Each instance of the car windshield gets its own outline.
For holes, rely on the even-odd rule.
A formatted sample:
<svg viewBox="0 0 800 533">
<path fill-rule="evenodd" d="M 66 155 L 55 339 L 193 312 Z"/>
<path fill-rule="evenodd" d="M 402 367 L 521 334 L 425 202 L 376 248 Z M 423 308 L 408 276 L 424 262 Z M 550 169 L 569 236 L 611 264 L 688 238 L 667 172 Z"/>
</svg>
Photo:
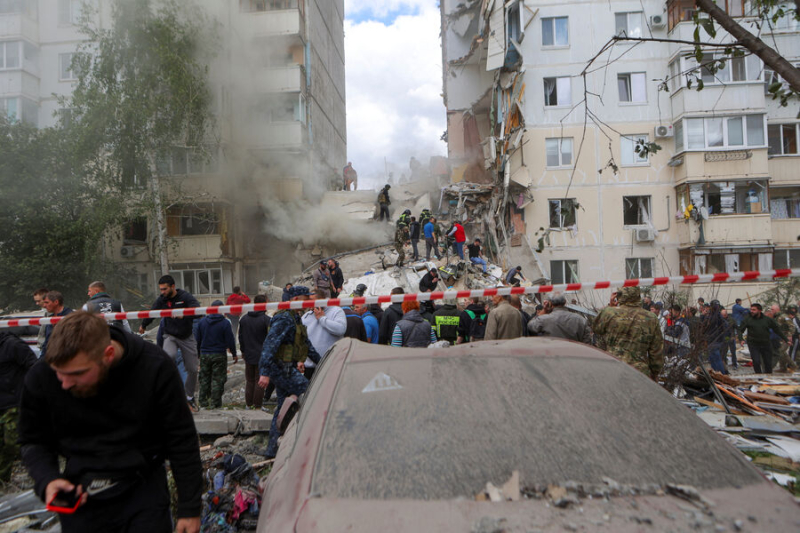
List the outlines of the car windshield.
<svg viewBox="0 0 800 533">
<path fill-rule="evenodd" d="M 564 482 L 602 483 L 606 477 L 628 485 L 683 483 L 706 489 L 759 483 L 762 479 L 737 450 L 723 442 L 693 413 L 632 368 L 609 359 L 586 357 L 542 357 L 516 356 L 484 358 L 449 356 L 432 358 L 396 358 L 347 364 L 340 379 L 324 432 L 312 482 L 312 493 L 325 497 L 372 499 L 446 499 L 458 497 L 473 498 L 489 481 L 499 486 L 517 469 L 523 487 Z"/>
</svg>

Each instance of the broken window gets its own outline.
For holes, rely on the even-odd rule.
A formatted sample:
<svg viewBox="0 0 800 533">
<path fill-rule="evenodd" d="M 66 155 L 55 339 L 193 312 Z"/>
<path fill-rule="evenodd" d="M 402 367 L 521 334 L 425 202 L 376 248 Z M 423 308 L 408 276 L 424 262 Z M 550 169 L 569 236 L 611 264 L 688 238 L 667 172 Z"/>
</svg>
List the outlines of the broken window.
<svg viewBox="0 0 800 533">
<path fill-rule="evenodd" d="M 646 134 L 636 135 L 629 135 L 621 136 L 621 164 L 625 166 L 644 165 L 649 164 L 648 152 L 643 148 L 649 141 L 649 136 Z"/>
<path fill-rule="evenodd" d="M 124 244 L 143 244 L 147 242 L 147 221 L 146 217 L 137 217 L 126 224 L 123 229 L 123 240 Z"/>
<path fill-rule="evenodd" d="M 623 196 L 624 224 L 626 226 L 649 225 L 651 220 L 650 210 L 651 196 Z"/>
<path fill-rule="evenodd" d="M 568 17 L 550 17 L 548 18 L 542 18 L 542 46 L 569 46 L 569 36 Z"/>
<path fill-rule="evenodd" d="M 576 225 L 576 212 L 574 199 L 549 199 L 550 224 L 550 228 L 557 229 L 562 229 L 572 227 Z"/>
<path fill-rule="evenodd" d="M 772 188 L 770 191 L 770 206 L 771 218 L 776 219 L 789 219 L 800 218 L 800 187 L 789 187 L 787 188 Z"/>
<path fill-rule="evenodd" d="M 578 260 L 560 260 L 558 261 L 550 261 L 551 279 L 551 283 L 555 285 L 560 284 L 578 283 L 580 282 L 578 274 Z"/>
<path fill-rule="evenodd" d="M 544 84 L 545 106 L 566 106 L 571 105 L 571 79 L 568 77 L 544 78 L 543 82 Z"/>
<path fill-rule="evenodd" d="M 551 138 L 546 140 L 546 167 L 571 167 L 572 163 L 573 142 L 573 138 Z"/>
<path fill-rule="evenodd" d="M 717 252 L 694 256 L 694 274 L 736 273 L 741 272 L 759 270 L 771 270 L 773 266 L 773 253 L 758 253 L 752 252 L 732 253 L 723 253 Z"/>
<path fill-rule="evenodd" d="M 681 186 L 676 189 L 680 203 L 679 208 L 686 210 L 689 201 L 697 208 L 706 207 L 710 216 L 733 214 L 754 214 L 765 213 L 769 211 L 769 206 L 767 202 L 767 182 L 763 180 L 714 182 L 697 183 Z"/>
<path fill-rule="evenodd" d="M 626 279 L 630 279 L 649 278 L 653 277 L 654 267 L 653 269 L 654 259 L 652 258 L 626 258 Z"/>
<path fill-rule="evenodd" d="M 202 267 L 177 270 L 170 271 L 170 275 L 175 279 L 177 287 L 181 288 L 194 295 L 219 295 L 223 294 L 222 269 L 218 267 Z"/>
<path fill-rule="evenodd" d="M 173 236 L 214 235 L 220 234 L 219 227 L 223 212 L 222 208 L 218 206 L 208 205 L 202 205 L 198 206 L 181 206 L 170 208 L 167 213 L 167 229 L 168 235 Z"/>
<path fill-rule="evenodd" d="M 525 31 L 523 18 L 524 14 L 524 0 L 518 0 L 507 8 L 507 25 L 508 23 L 507 37 L 510 45 L 512 40 L 519 44 L 524 38 L 524 31 Z"/>
<path fill-rule="evenodd" d="M 615 13 L 615 34 L 619 36 L 636 37 L 634 38 L 642 37 L 643 14 L 640 10 L 635 12 L 625 12 Z"/>
<path fill-rule="evenodd" d="M 646 103 L 646 82 L 645 73 L 624 73 L 618 75 L 618 85 L 620 102 L 631 103 Z"/>
</svg>

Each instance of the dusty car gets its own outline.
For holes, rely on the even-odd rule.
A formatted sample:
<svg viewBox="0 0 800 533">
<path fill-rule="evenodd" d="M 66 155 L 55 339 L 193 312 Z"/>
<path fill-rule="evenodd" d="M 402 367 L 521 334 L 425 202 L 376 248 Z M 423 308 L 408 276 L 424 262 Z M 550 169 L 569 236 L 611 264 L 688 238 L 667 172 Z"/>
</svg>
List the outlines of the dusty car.
<svg viewBox="0 0 800 533">
<path fill-rule="evenodd" d="M 335 345 L 319 367 L 295 417 L 288 424 L 264 492 L 258 532 L 362 531 L 367 532 L 416 531 L 688 531 L 799 531 L 800 510 L 790 494 L 766 479 L 742 454 L 714 433 L 700 418 L 643 375 L 605 352 L 589 346 L 556 339 L 531 338 L 508 341 L 490 341 L 437 349 L 402 349 L 372 345 L 345 339 Z"/>
</svg>

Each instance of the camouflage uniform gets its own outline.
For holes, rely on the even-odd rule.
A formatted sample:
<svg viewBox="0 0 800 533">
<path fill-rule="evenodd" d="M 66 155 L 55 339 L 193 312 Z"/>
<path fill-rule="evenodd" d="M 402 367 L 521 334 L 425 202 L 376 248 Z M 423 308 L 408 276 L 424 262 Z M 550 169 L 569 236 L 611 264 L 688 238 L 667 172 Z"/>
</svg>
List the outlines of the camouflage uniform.
<svg viewBox="0 0 800 533">
<path fill-rule="evenodd" d="M 398 225 L 395 235 L 395 249 L 398 254 L 397 266 L 402 266 L 405 260 L 404 246 L 409 239 L 409 234 L 408 227 L 402 223 Z"/>
<path fill-rule="evenodd" d="M 599 338 L 601 347 L 651 378 L 656 380 L 663 366 L 663 339 L 658 319 L 655 314 L 641 308 L 639 287 L 624 287 L 619 302 L 619 307 L 606 307 L 596 318 L 593 325 L 593 331 Z"/>
<path fill-rule="evenodd" d="M 209 409 L 217 409 L 221 407 L 225 384 L 227 380 L 227 355 L 224 353 L 204 353 L 200 355 L 199 395 L 199 402 L 201 407 Z"/>
<path fill-rule="evenodd" d="M 779 372 L 785 372 L 791 369 L 796 369 L 796 365 L 791 360 L 789 353 L 789 346 L 779 339 L 773 339 L 773 351 L 777 356 L 779 367 Z M 778 324 L 781 332 L 786 339 L 791 339 L 794 332 L 794 326 L 791 317 L 783 313 L 778 313 L 773 318 Z"/>
<path fill-rule="evenodd" d="M 19 452 L 19 447 L 17 443 L 18 434 L 17 430 L 18 412 L 18 407 L 12 407 L 4 411 L 0 417 L 0 481 L 7 482 L 10 480 L 14 462 L 20 457 Z"/>
</svg>

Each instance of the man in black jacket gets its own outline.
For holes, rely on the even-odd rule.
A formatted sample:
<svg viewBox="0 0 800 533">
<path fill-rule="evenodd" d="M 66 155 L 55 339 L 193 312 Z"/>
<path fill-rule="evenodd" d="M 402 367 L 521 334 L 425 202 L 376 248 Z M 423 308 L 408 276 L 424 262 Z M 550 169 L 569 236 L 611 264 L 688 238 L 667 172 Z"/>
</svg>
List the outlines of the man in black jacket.
<svg viewBox="0 0 800 533">
<path fill-rule="evenodd" d="M 340 296 L 344 281 L 343 274 L 338 262 L 333 259 L 328 259 L 328 270 L 331 280 L 331 294 L 334 299 Z"/>
<path fill-rule="evenodd" d="M 350 306 L 343 306 L 342 309 L 345 314 L 347 325 L 347 327 L 343 336 L 344 337 L 352 338 L 364 342 L 368 342 L 365 325 L 364 325 L 363 320 L 360 315 L 356 313 Z"/>
<path fill-rule="evenodd" d="M 19 457 L 19 450 L 17 442 L 17 429 L 18 407 L 24 379 L 27 372 L 36 361 L 35 354 L 27 344 L 15 335 L 4 331 L 0 330 L 0 481 L 7 482 L 10 478 L 14 461 Z"/>
<path fill-rule="evenodd" d="M 197 385 L 199 362 L 196 339 L 192 336 L 193 329 L 194 316 L 186 317 L 169 317 L 163 319 L 163 349 L 174 362 L 180 348 L 187 374 L 185 385 L 186 398 L 191 409 L 196 412 L 198 408 L 194 398 Z M 159 278 L 159 285 L 160 295 L 150 309 L 179 309 L 197 307 L 201 306 L 193 295 L 186 291 L 176 288 L 174 278 L 168 274 Z M 143 320 L 138 333 L 143 334 L 145 330 L 154 319 L 150 318 Z"/>
<path fill-rule="evenodd" d="M 393 303 L 385 310 L 383 316 L 381 317 L 379 331 L 379 344 L 387 345 L 391 343 L 392 337 L 396 323 L 403 317 L 403 313 L 401 303 Z M 404 294 L 404 291 L 402 287 L 395 287 L 391 292 L 392 295 L 400 294 Z"/>
<path fill-rule="evenodd" d="M 82 308 L 82 310 L 98 314 L 103 313 L 120 313 L 124 312 L 124 308 L 121 302 L 112 298 L 106 291 L 105 284 L 101 281 L 95 281 L 88 286 L 87 293 L 89 300 Z M 107 320 L 107 323 L 122 327 L 126 332 L 131 332 L 130 326 L 127 319 L 122 320 Z"/>
<path fill-rule="evenodd" d="M 409 227 L 409 231 L 412 248 L 412 260 L 415 261 L 419 259 L 418 243 L 420 239 L 421 227 L 420 223 L 412 215 L 411 220 Z"/>
<path fill-rule="evenodd" d="M 268 401 L 274 390 L 274 384 L 270 383 L 267 387 L 266 391 L 257 386 L 259 375 L 259 364 L 263 345 L 269 330 L 271 318 L 265 311 L 251 311 L 240 319 L 238 336 L 240 349 L 245 363 L 245 376 L 246 380 L 245 391 L 245 403 L 247 407 L 261 409 L 264 396 Z M 266 303 L 267 299 L 265 295 L 256 295 L 253 303 Z"/>
<path fill-rule="evenodd" d="M 63 533 L 145 531 L 149 533 L 167 533 L 173 530 L 164 460 L 169 461 L 178 491 L 176 532 L 197 533 L 200 528 L 201 497 L 203 490 L 202 468 L 194 423 L 186 403 L 177 369 L 160 348 L 114 326 L 109 327 L 103 319 L 86 312 L 76 312 L 60 321 L 54 329 L 45 360 L 31 368 L 26 377 L 20 407 L 19 430 L 23 461 L 35 483 L 34 490 L 43 501 L 48 502 L 59 492 L 75 492 L 81 503 L 75 514 L 59 514 Z M 67 459 L 62 473 L 59 466 L 59 455 Z"/>
<path fill-rule="evenodd" d="M 419 283 L 419 288 L 420 292 L 431 292 L 435 291 L 438 287 L 439 277 L 437 268 L 431 268 L 428 273 L 423 276 Z"/>
</svg>

